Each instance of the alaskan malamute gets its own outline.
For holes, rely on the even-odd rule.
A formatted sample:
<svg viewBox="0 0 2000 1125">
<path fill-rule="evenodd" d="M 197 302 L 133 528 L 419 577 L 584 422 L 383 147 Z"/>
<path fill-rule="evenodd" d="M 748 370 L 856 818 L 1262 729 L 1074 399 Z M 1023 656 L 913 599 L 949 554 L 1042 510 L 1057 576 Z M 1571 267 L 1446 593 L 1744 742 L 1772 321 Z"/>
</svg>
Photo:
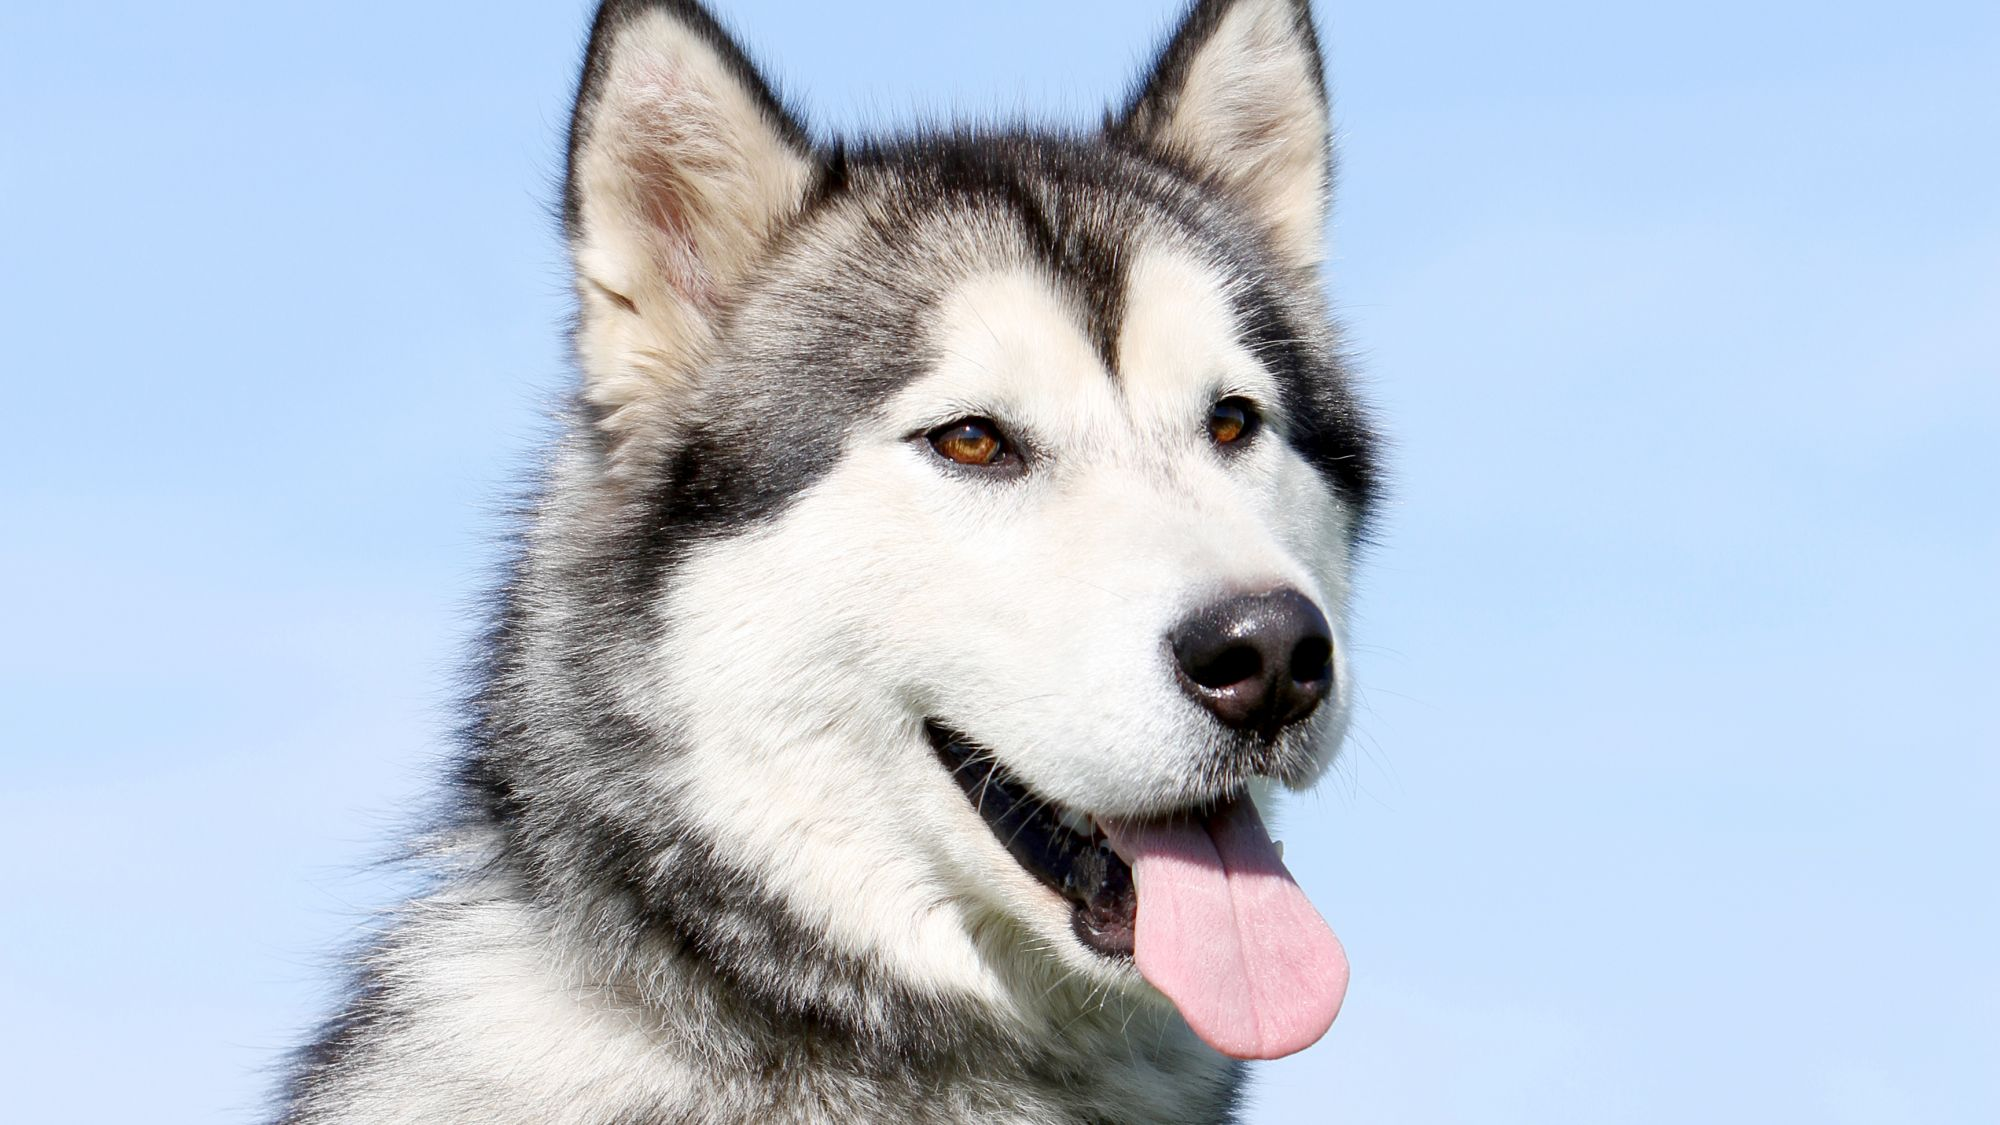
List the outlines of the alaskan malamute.
<svg viewBox="0 0 2000 1125">
<path fill-rule="evenodd" d="M 1339 1008 L 1348 972 L 1340 945 L 1285 871 L 1257 805 L 1320 777 L 1341 739 L 1351 700 L 1344 621 L 1352 561 L 1375 488 L 1370 429 L 1348 383 L 1318 281 L 1331 155 L 1321 61 L 1306 0 L 1200 0 L 1131 97 L 1096 130 L 961 129 L 839 141 L 814 137 L 704 8 L 689 0 L 609 0 L 596 15 L 570 128 L 563 216 L 574 267 L 578 387 L 486 640 L 451 817 L 421 849 L 431 888 L 395 912 L 358 964 L 351 998 L 296 1061 L 279 1119 L 302 1125 L 349 1123 L 1215 1122 L 1230 1118 L 1246 1060 L 1288 1055 L 1318 1040 Z"/>
</svg>

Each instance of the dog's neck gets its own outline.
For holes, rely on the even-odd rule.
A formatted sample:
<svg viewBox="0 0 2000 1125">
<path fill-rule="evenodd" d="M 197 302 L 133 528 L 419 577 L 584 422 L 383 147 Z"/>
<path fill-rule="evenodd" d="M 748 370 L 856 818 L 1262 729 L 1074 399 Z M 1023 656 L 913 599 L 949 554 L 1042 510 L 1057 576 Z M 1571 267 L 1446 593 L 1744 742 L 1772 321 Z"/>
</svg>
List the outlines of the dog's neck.
<svg viewBox="0 0 2000 1125">
<path fill-rule="evenodd" d="M 595 1052 L 612 1087 L 631 1086 L 633 1121 L 683 1119 L 679 1101 L 692 1089 L 733 1108 L 712 1110 L 718 1120 L 771 1120 L 758 1105 L 796 1107 L 811 1098 L 828 1121 L 1217 1122 L 1229 1120 L 1241 1083 L 1241 1068 L 1195 1042 L 1178 1021 L 1156 1009 L 1137 1010 L 1079 994 L 1038 1033 L 996 1019 L 978 1004 L 914 990 L 872 961 L 831 950 L 741 875 L 690 839 L 673 846 L 671 858 L 654 856 L 661 877 L 632 880 L 635 842 L 604 835 L 603 884 L 588 894 L 553 895 L 529 873 L 498 858 L 519 853 L 520 841 L 498 842 L 509 827 L 492 821 L 466 826 L 456 877 L 439 890 L 453 910 L 502 911 L 517 921 L 505 928 L 520 948 L 489 952 L 496 964 L 534 964 L 540 979 L 509 989 L 533 997 L 564 996 L 591 1009 Z M 668 1093 L 654 1093 L 649 1071 L 676 1075 Z M 500 1019 L 533 1019 L 540 999 Z M 491 920 L 468 928 L 490 941 Z M 797 1088 L 781 1094 L 772 1085 L 790 1080 Z M 1079 1090 L 1092 1105 L 1079 1111 Z"/>
</svg>

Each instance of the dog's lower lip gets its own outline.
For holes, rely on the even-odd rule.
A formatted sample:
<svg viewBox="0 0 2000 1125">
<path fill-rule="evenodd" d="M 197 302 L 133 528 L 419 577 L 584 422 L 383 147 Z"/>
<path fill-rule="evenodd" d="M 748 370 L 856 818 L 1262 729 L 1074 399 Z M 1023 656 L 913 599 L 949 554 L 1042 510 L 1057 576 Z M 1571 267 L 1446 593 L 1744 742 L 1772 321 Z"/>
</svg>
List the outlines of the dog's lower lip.
<svg viewBox="0 0 2000 1125">
<path fill-rule="evenodd" d="M 1026 789 L 988 754 L 965 737 L 933 721 L 926 723 L 926 733 L 937 755 L 1002 845 L 1025 870 L 1072 905 L 1072 929 L 1085 945 L 1107 956 L 1128 958 L 1132 955 L 1136 921 L 1136 899 L 1129 867 L 1111 849 L 1093 823 L 1088 836 L 1065 822 L 1072 819 Z"/>
</svg>

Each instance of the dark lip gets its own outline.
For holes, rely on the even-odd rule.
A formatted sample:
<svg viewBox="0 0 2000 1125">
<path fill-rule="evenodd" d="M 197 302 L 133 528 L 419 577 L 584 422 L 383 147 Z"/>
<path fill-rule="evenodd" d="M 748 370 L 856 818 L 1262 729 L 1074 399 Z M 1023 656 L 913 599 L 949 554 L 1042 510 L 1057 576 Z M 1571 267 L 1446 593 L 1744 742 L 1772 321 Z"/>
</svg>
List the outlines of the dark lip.
<svg viewBox="0 0 2000 1125">
<path fill-rule="evenodd" d="M 992 753 L 965 736 L 931 719 L 925 722 L 926 734 L 935 754 L 1002 845 L 1023 869 L 1072 905 L 1072 928 L 1083 945 L 1111 958 L 1131 958 L 1136 921 L 1136 900 L 1130 867 L 1113 852 L 1100 829 L 1082 835 L 1062 823 L 1049 800 L 1038 796 L 996 760 Z"/>
</svg>

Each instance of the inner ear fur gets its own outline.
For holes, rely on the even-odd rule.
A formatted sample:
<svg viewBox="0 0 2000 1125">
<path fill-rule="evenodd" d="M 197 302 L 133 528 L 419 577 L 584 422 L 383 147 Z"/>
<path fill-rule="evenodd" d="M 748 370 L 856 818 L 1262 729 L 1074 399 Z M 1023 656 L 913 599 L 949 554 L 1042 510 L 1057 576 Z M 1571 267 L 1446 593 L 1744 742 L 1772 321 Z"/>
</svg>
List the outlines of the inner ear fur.
<svg viewBox="0 0 2000 1125">
<path fill-rule="evenodd" d="M 1199 0 L 1190 10 L 1123 112 L 1112 119 L 1109 131 L 1222 188 L 1265 228 L 1278 252 L 1294 267 L 1311 268 L 1320 265 L 1331 182 L 1332 145 L 1322 57 L 1307 0 Z"/>
<path fill-rule="evenodd" d="M 585 399 L 613 436 L 671 422 L 695 381 L 733 291 L 759 262 L 775 234 L 802 207 L 817 167 L 804 128 L 783 106 L 737 44 L 705 9 L 687 0 L 607 0 L 596 16 L 571 126 L 563 212 L 579 304 L 576 343 Z"/>
</svg>

